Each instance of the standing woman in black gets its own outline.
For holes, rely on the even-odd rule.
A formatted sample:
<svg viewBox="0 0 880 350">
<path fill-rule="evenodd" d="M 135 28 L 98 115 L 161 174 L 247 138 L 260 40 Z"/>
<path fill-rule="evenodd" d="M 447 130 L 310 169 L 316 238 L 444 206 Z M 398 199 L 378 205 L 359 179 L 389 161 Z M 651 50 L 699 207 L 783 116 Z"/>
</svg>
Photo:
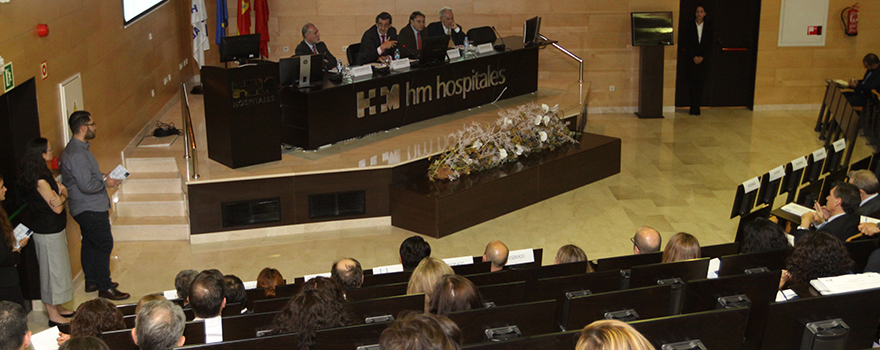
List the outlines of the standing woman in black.
<svg viewBox="0 0 880 350">
<path fill-rule="evenodd" d="M 712 30 L 710 25 L 705 22 L 706 12 L 702 5 L 697 5 L 695 12 L 695 21 L 680 29 L 681 33 L 679 46 L 681 55 L 685 58 L 687 70 L 686 75 L 688 86 L 689 98 L 691 107 L 689 113 L 691 115 L 700 115 L 700 109 L 706 76 L 708 60 L 712 47 Z"/>
<path fill-rule="evenodd" d="M 20 248 L 25 246 L 29 240 L 26 238 L 17 243 L 21 247 L 15 248 L 16 241 L 14 235 L 13 229 L 7 215 L 6 211 L 0 205 L 0 237 L 2 237 L 3 245 L 0 245 L 0 300 L 5 300 L 15 302 L 25 307 L 24 300 L 19 284 L 19 278 L 16 265 L 20 262 Z M 5 196 L 7 191 L 1 173 L 0 175 L 0 201 L 5 200 Z"/>
<path fill-rule="evenodd" d="M 69 323 L 66 318 L 73 316 L 73 311 L 64 308 L 62 304 L 72 300 L 73 291 L 70 262 L 66 234 L 67 215 L 64 206 L 67 196 L 67 189 L 54 178 L 46 163 L 52 159 L 53 147 L 46 138 L 37 138 L 28 143 L 20 163 L 18 183 L 29 207 L 21 221 L 34 232 L 33 238 L 40 271 L 40 283 L 41 299 L 47 311 L 50 326 Z"/>
</svg>

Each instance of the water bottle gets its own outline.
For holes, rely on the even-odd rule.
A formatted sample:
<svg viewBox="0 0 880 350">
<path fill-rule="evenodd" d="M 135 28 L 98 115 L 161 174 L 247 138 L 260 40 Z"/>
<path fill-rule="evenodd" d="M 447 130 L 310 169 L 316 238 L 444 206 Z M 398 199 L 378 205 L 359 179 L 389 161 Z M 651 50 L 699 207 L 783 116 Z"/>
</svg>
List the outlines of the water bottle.
<svg viewBox="0 0 880 350">
<path fill-rule="evenodd" d="M 400 56 L 399 49 L 395 49 L 394 58 L 394 60 L 399 60 L 400 58 Z"/>
<path fill-rule="evenodd" d="M 341 74 L 343 73 L 343 64 L 341 60 L 342 59 L 338 59 L 337 68 L 338 73 Z"/>
</svg>

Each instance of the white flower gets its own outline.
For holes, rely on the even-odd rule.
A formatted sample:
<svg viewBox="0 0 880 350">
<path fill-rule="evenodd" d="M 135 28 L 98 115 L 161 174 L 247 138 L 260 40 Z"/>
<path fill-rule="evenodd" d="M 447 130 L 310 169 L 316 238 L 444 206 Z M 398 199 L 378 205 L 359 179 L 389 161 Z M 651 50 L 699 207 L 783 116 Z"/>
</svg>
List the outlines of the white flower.
<svg viewBox="0 0 880 350">
<path fill-rule="evenodd" d="M 542 121 L 542 117 L 541 116 L 537 116 L 535 121 L 535 125 L 540 125 Z"/>
<path fill-rule="evenodd" d="M 503 159 L 507 158 L 508 155 L 506 150 L 502 148 L 502 149 L 499 150 L 499 156 L 502 160 Z"/>
<path fill-rule="evenodd" d="M 539 131 L 540 141 L 542 141 L 542 142 L 547 140 L 548 136 L 546 132 L 542 131 L 540 133 Z"/>
<path fill-rule="evenodd" d="M 515 153 L 517 156 L 522 155 L 523 151 L 524 153 L 524 148 L 520 145 L 516 145 L 515 152 Z"/>
<path fill-rule="evenodd" d="M 550 110 L 549 106 L 546 104 L 542 104 L 542 109 L 543 113 L 548 113 Z"/>
<path fill-rule="evenodd" d="M 545 115 L 543 118 L 543 123 L 546 125 L 548 125 L 550 121 L 550 117 Z"/>
<path fill-rule="evenodd" d="M 558 112 L 558 109 L 559 105 L 557 104 L 550 110 L 555 113 L 557 110 Z"/>
<path fill-rule="evenodd" d="M 482 143 L 482 142 L 478 140 L 474 142 L 473 147 L 473 148 L 477 149 L 481 148 L 483 144 Z"/>
<path fill-rule="evenodd" d="M 514 122 L 509 118 L 505 118 L 504 120 L 505 124 L 511 124 Z"/>
</svg>

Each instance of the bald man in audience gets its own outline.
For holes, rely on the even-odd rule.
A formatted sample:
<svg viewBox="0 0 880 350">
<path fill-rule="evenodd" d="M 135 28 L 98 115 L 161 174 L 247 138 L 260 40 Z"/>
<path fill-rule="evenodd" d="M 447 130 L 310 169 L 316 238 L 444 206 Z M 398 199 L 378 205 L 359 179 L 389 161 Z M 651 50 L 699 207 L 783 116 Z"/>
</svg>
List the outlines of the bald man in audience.
<svg viewBox="0 0 880 350">
<path fill-rule="evenodd" d="M 338 261 L 334 262 L 331 272 L 331 279 L 335 280 L 345 291 L 360 288 L 363 282 L 364 278 L 362 266 L 356 259 L 350 258 L 345 258 Z"/>
<path fill-rule="evenodd" d="M 662 239 L 660 233 L 654 228 L 647 226 L 638 227 L 634 237 L 630 239 L 633 243 L 633 252 L 635 255 L 660 251 L 661 243 Z"/>
<path fill-rule="evenodd" d="M 848 182 L 856 186 L 859 190 L 860 197 L 861 201 L 859 207 L 855 213 L 859 215 L 870 216 L 880 211 L 880 196 L 877 195 L 880 189 L 880 185 L 876 176 L 874 173 L 868 170 L 857 170 L 849 172 L 848 176 Z"/>
<path fill-rule="evenodd" d="M 506 265 L 509 253 L 509 248 L 502 242 L 497 240 L 490 242 L 487 246 L 481 261 L 487 262 L 485 261 L 491 262 L 491 266 L 490 271 L 492 272 L 501 271 L 504 267 Z"/>
</svg>

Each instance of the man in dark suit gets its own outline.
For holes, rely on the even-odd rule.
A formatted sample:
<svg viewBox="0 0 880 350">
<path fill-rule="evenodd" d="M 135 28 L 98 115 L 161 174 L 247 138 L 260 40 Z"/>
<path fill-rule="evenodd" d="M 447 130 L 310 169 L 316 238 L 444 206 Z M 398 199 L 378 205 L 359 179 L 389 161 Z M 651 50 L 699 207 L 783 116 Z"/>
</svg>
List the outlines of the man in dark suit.
<svg viewBox="0 0 880 350">
<path fill-rule="evenodd" d="M 453 47 L 454 46 L 463 45 L 464 40 L 466 35 L 464 30 L 459 24 L 455 23 L 453 10 L 449 7 L 445 7 L 439 11 L 439 17 L 440 21 L 431 23 L 427 27 L 427 34 L 431 37 L 445 35 L 449 36 Z"/>
<path fill-rule="evenodd" d="M 394 51 L 391 49 L 396 46 L 398 37 L 396 28 L 392 27 L 392 18 L 390 14 L 386 12 L 382 12 L 376 18 L 376 24 L 366 31 L 362 36 L 360 49 L 357 60 L 359 65 L 380 61 L 386 62 L 390 60 Z"/>
<path fill-rule="evenodd" d="M 812 212 L 805 213 L 802 217 L 800 226 L 792 233 L 797 240 L 810 230 L 821 229 L 828 232 L 843 241 L 854 235 L 859 233 L 859 215 L 855 214 L 860 202 L 859 190 L 855 185 L 848 183 L 840 183 L 832 189 L 826 200 L 826 205 L 823 207 L 815 204 L 816 213 Z"/>
<path fill-rule="evenodd" d="M 880 190 L 880 184 L 878 184 L 878 180 L 874 173 L 868 170 L 858 170 L 852 171 L 848 174 L 848 182 L 856 186 L 859 190 L 861 203 L 855 213 L 858 215 L 870 216 L 880 210 L 880 196 L 878 196 L 878 190 Z"/>
<path fill-rule="evenodd" d="M 422 41 L 422 32 L 425 28 L 425 15 L 419 11 L 415 11 L 410 15 L 409 24 L 403 28 L 399 34 L 398 40 L 400 45 L 400 52 L 402 57 L 413 58 L 419 58 L 420 56 Z"/>
<path fill-rule="evenodd" d="M 863 64 L 866 69 L 866 72 L 863 79 L 857 81 L 853 78 L 850 83 L 850 87 L 854 90 L 852 93 L 846 93 L 844 94 L 850 104 L 855 107 L 863 107 L 867 105 L 868 97 L 872 89 L 880 89 L 880 73 L 877 69 L 880 65 L 880 59 L 876 54 L 870 53 L 863 58 Z"/>
<path fill-rule="evenodd" d="M 695 12 L 695 21 L 686 23 L 681 30 L 679 38 L 679 55 L 683 58 L 686 69 L 685 74 L 687 80 L 690 106 L 689 115 L 700 115 L 700 109 L 706 76 L 707 65 L 712 46 L 712 29 L 710 24 L 705 21 L 706 12 L 703 6 L 697 6 Z"/>
<path fill-rule="evenodd" d="M 320 40 L 320 34 L 318 29 L 313 23 L 307 23 L 302 28 L 303 41 L 295 47 L 295 55 L 297 56 L 317 54 L 322 54 L 324 63 L 323 64 L 324 71 L 327 71 L 337 66 L 337 60 L 330 52 L 325 43 Z"/>
</svg>

